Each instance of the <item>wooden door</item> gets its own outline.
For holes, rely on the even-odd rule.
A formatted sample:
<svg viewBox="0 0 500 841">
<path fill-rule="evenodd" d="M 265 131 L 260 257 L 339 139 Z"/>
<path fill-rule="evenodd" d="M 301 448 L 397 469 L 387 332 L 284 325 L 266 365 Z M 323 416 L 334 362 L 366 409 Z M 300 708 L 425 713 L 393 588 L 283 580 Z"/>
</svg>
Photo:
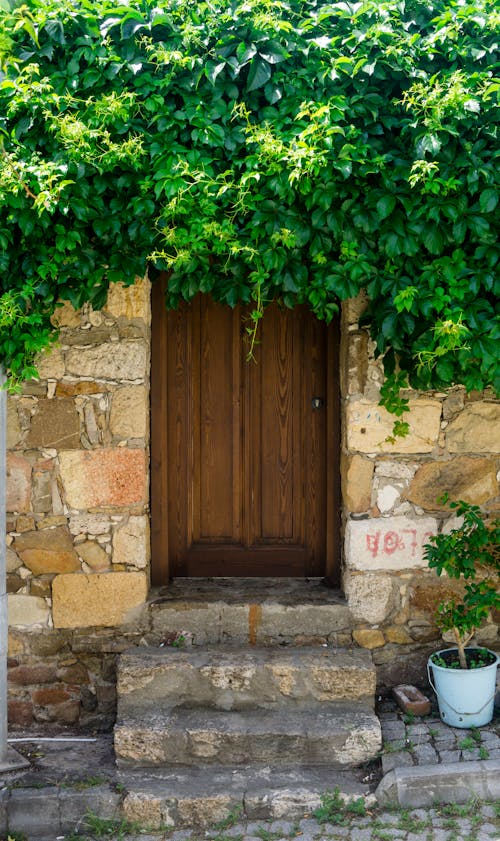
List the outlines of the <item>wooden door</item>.
<svg viewBox="0 0 500 841">
<path fill-rule="evenodd" d="M 164 583 L 172 576 L 276 576 L 297 577 L 326 575 L 337 584 L 338 525 L 338 395 L 335 333 L 304 309 L 288 310 L 273 305 L 267 309 L 260 325 L 254 361 L 248 361 L 242 310 L 214 303 L 209 296 L 199 296 L 190 304 L 184 304 L 176 311 L 164 311 L 160 283 L 155 290 L 152 372 L 152 514 L 153 582 Z"/>
</svg>

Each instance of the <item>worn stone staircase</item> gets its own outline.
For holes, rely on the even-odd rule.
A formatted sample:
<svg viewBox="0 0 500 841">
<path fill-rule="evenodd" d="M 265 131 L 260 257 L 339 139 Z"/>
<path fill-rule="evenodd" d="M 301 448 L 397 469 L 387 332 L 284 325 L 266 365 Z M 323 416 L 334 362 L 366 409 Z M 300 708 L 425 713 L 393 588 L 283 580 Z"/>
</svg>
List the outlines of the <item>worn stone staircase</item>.
<svg viewBox="0 0 500 841">
<path fill-rule="evenodd" d="M 167 600 L 153 606 L 155 634 L 165 619 L 161 632 L 171 636 L 176 622 L 195 644 L 185 649 L 150 645 L 130 650 L 121 655 L 118 668 L 118 712 L 114 736 L 116 760 L 127 793 L 128 817 L 154 825 L 208 824 L 239 808 L 251 817 L 273 817 L 285 810 L 289 818 L 319 804 L 321 792 L 338 787 L 349 793 L 363 794 L 362 775 L 351 770 L 370 762 L 381 749 L 381 728 L 374 711 L 375 672 L 369 651 L 326 644 L 300 646 L 277 644 L 277 640 L 290 642 L 290 609 L 294 612 L 300 639 L 311 639 L 311 624 L 318 632 L 318 621 L 306 622 L 313 605 L 304 599 L 302 613 L 296 596 L 277 598 L 278 589 L 271 597 L 268 592 L 257 605 L 260 625 L 266 627 L 266 612 L 272 615 L 272 633 L 265 634 L 269 644 L 250 644 L 244 635 L 249 627 L 250 642 L 258 642 L 251 626 L 256 604 L 251 602 L 226 605 L 230 621 L 225 625 L 218 591 L 215 623 L 214 601 Z M 312 637 L 325 640 L 324 632 L 335 627 L 335 614 L 346 609 L 337 596 L 326 593 L 322 607 L 330 606 L 330 622 L 323 608 L 321 634 Z M 240 621 L 235 623 L 234 609 L 238 609 Z"/>
</svg>

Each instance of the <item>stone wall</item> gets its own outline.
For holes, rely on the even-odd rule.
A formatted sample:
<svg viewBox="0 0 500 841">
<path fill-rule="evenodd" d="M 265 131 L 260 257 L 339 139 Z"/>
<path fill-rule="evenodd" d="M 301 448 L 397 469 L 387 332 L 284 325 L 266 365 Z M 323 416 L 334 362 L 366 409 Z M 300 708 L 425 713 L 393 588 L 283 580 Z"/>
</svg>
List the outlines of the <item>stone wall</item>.
<svg viewBox="0 0 500 841">
<path fill-rule="evenodd" d="M 86 306 L 78 313 L 66 304 L 55 313 L 61 339 L 39 363 L 40 380 L 27 383 L 22 393 L 8 398 L 7 517 L 7 579 L 10 633 L 9 645 L 10 711 L 12 721 L 27 724 L 34 720 L 91 721 L 96 708 L 107 718 L 113 705 L 116 634 L 105 635 L 105 646 L 98 633 L 91 635 L 78 629 L 128 627 L 138 615 L 147 596 L 149 581 L 148 454 L 149 432 L 150 283 L 140 279 L 132 286 L 112 285 L 105 308 L 99 313 Z"/>
<path fill-rule="evenodd" d="M 437 604 L 456 589 L 456 582 L 429 573 L 423 554 L 423 545 L 434 532 L 454 526 L 449 510 L 437 501 L 446 491 L 451 499 L 461 499 L 478 504 L 493 514 L 500 512 L 500 402 L 489 395 L 467 394 L 463 388 L 455 388 L 445 393 L 408 393 L 411 410 L 406 419 L 410 425 L 410 435 L 393 443 L 387 440 L 391 435 L 394 418 L 378 405 L 382 373 L 381 366 L 374 358 L 369 336 L 357 324 L 365 304 L 361 297 L 346 305 L 343 316 L 342 345 L 343 465 L 342 474 L 345 532 L 345 559 L 343 583 L 353 619 L 353 637 L 359 645 L 372 649 L 381 685 L 416 679 L 424 673 L 424 662 L 440 637 L 434 621 Z M 495 648 L 498 644 L 498 615 L 477 634 L 477 642 Z"/>
<path fill-rule="evenodd" d="M 114 717 L 116 655 L 131 644 L 159 641 L 150 632 L 144 605 L 149 589 L 149 409 L 150 291 L 148 282 L 140 279 L 131 287 L 115 284 L 101 313 L 85 307 L 80 313 L 65 305 L 57 311 L 61 340 L 39 363 L 40 381 L 27 383 L 22 393 L 8 398 L 8 439 L 7 556 L 10 630 L 9 641 L 10 713 L 11 723 L 56 722 L 109 727 Z M 343 583 L 352 619 L 343 639 L 373 650 L 381 686 L 423 678 L 425 658 L 439 638 L 433 619 L 436 603 L 456 585 L 427 572 L 421 548 L 430 535 L 447 523 L 450 516 L 436 500 L 443 492 L 481 504 L 487 510 L 499 512 L 500 404 L 489 396 L 467 395 L 459 388 L 443 393 L 410 394 L 410 436 L 388 444 L 394 419 L 378 406 L 382 371 L 373 358 L 369 337 L 356 324 L 364 304 L 361 297 L 344 308 L 342 337 L 342 479 L 345 544 Z M 493 621 L 477 635 L 480 642 L 495 648 L 498 628 Z"/>
</svg>

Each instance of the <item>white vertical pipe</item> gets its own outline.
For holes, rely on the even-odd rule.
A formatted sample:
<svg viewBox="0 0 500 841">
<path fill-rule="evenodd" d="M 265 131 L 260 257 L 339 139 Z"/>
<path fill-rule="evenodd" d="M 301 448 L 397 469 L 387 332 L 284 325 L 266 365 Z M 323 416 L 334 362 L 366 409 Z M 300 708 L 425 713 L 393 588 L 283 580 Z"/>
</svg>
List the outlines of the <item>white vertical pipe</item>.
<svg viewBox="0 0 500 841">
<path fill-rule="evenodd" d="M 6 455 L 7 393 L 4 387 L 6 378 L 4 370 L 0 364 L 0 762 L 5 762 L 7 758 L 7 663 L 8 641 L 8 618 L 7 614 L 8 606 L 6 587 Z"/>
</svg>

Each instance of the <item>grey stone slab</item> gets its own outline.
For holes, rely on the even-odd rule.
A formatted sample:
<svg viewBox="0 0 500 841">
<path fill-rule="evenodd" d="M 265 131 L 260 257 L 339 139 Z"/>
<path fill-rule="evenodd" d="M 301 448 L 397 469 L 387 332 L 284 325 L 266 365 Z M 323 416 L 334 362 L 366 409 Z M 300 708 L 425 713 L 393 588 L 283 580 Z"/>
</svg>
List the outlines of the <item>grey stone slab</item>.
<svg viewBox="0 0 500 841">
<path fill-rule="evenodd" d="M 70 833 L 85 826 L 85 816 L 91 813 L 103 819 L 112 819 L 121 818 L 121 812 L 120 808 L 122 797 L 108 785 L 102 785 L 79 790 L 75 788 L 62 788 L 59 797 L 61 832 Z"/>
<path fill-rule="evenodd" d="M 460 759 L 461 752 L 458 750 L 444 750 L 439 752 L 439 761 L 442 763 L 451 763 L 458 762 Z"/>
<path fill-rule="evenodd" d="M 29 838 L 39 838 L 44 837 L 53 838 L 60 834 L 59 803 L 59 790 L 55 787 L 47 787 L 43 789 L 16 788 L 11 791 L 8 803 L 8 812 L 7 821 L 9 834 L 22 833 Z"/>
<path fill-rule="evenodd" d="M 415 807 L 431 806 L 434 802 L 451 803 L 468 803 L 473 795 L 485 801 L 500 800 L 500 760 L 484 760 L 478 762 L 445 764 L 407 768 L 398 768 L 391 771 L 383 778 L 376 791 L 376 796 L 379 803 L 396 803 L 402 806 Z"/>
<path fill-rule="evenodd" d="M 318 646 L 311 648 L 273 648 L 261 649 L 246 647 L 230 648 L 209 646 L 203 649 L 193 648 L 186 650 L 169 647 L 142 647 L 123 653 L 118 664 L 118 720 L 138 719 L 158 703 L 164 707 L 199 707 L 225 710 L 276 707 L 290 708 L 294 703 L 312 708 L 327 702 L 350 699 L 372 699 L 375 689 L 375 670 L 369 652 L 362 650 L 349 651 Z"/>
<path fill-rule="evenodd" d="M 9 745 L 7 748 L 5 759 L 0 762 L 0 773 L 5 773 L 22 769 L 29 768 L 30 766 L 30 762 L 16 750 Z"/>
<path fill-rule="evenodd" d="M 399 767 L 409 767 L 414 765 L 411 754 L 406 751 L 402 752 L 396 752 L 382 755 L 382 769 L 384 774 L 385 774 Z"/>
<path fill-rule="evenodd" d="M 418 765 L 437 764 L 439 760 L 436 750 L 429 744 L 418 744 L 413 747 L 412 752 L 414 759 Z"/>
<path fill-rule="evenodd" d="M 115 726 L 115 751 L 119 766 L 127 767 L 168 764 L 179 765 L 242 765 L 271 763 L 275 768 L 297 765 L 329 765 L 333 767 L 354 767 L 373 759 L 381 748 L 381 737 L 379 721 L 369 707 L 360 701 L 325 704 L 312 715 L 308 710 L 288 710 L 285 716 L 280 709 L 237 711 L 182 709 L 144 717 Z"/>
</svg>

